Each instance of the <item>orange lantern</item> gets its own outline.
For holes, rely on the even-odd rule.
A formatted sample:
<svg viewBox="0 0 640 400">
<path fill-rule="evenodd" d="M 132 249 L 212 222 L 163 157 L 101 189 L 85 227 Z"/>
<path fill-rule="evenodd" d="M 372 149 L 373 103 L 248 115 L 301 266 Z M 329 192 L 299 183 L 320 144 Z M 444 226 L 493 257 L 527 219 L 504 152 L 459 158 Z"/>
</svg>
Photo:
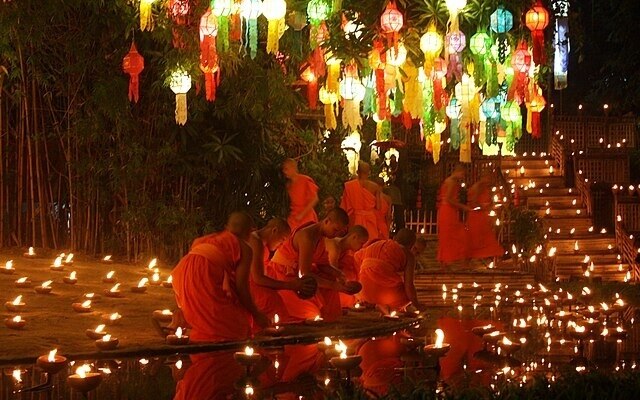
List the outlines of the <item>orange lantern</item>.
<svg viewBox="0 0 640 400">
<path fill-rule="evenodd" d="M 549 13 L 543 6 L 540 0 L 537 0 L 533 7 L 526 12 L 525 19 L 525 23 L 528 29 L 532 31 L 533 47 L 533 59 L 536 64 L 542 64 L 545 62 L 544 39 L 544 29 L 549 25 Z"/>
<path fill-rule="evenodd" d="M 134 43 L 132 43 L 129 53 L 123 58 L 123 68 L 124 72 L 130 75 L 129 88 L 128 96 L 130 101 L 136 103 L 139 99 L 139 74 L 144 70 L 144 59 L 138 52 Z"/>
<path fill-rule="evenodd" d="M 531 54 L 529 51 L 525 42 L 521 41 L 511 59 L 511 64 L 514 70 L 515 78 L 510 89 L 509 99 L 515 99 L 518 104 L 521 104 L 524 99 L 529 70 L 531 66 L 532 58 Z"/>
<path fill-rule="evenodd" d="M 390 1 L 382 14 L 380 18 L 381 27 L 383 32 L 388 35 L 389 48 L 392 42 L 394 49 L 397 45 L 398 39 L 398 32 L 402 29 L 403 25 L 403 14 L 398 10 L 396 5 L 394 1 Z"/>
</svg>

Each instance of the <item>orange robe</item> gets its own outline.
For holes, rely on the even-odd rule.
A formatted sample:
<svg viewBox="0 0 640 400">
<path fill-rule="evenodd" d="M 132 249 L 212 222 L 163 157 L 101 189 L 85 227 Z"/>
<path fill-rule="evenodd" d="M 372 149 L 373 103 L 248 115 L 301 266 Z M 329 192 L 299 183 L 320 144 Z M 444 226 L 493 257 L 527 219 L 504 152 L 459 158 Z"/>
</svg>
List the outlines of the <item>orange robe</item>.
<svg viewBox="0 0 640 400">
<path fill-rule="evenodd" d="M 393 240 L 379 240 L 355 253 L 355 262 L 360 264 L 359 277 L 363 289 L 358 296 L 362 301 L 378 305 L 386 305 L 392 308 L 401 308 L 410 303 L 405 291 L 404 280 L 404 273 L 407 261 L 406 253 L 402 246 Z"/>
<path fill-rule="evenodd" d="M 467 259 L 467 241 L 468 233 L 464 224 L 460 219 L 458 209 L 448 203 L 444 199 L 445 195 L 444 190 L 445 185 L 444 182 L 439 191 L 439 196 L 437 217 L 438 239 L 437 260 L 444 263 Z M 459 186 L 456 185 L 454 196 L 457 198 L 459 193 Z"/>
<path fill-rule="evenodd" d="M 291 229 L 294 230 L 300 226 L 310 222 L 317 222 L 318 218 L 316 212 L 312 209 L 307 212 L 300 221 L 296 220 L 294 217 L 304 210 L 307 206 L 317 195 L 318 191 L 318 187 L 312 178 L 306 175 L 298 174 L 295 181 L 291 181 L 287 186 L 287 190 L 290 202 L 290 212 L 287 221 Z"/>
<path fill-rule="evenodd" d="M 272 321 L 273 321 L 275 314 L 278 314 L 280 321 L 284 321 L 289 320 L 289 315 L 282 299 L 277 290 L 256 284 L 250 275 L 250 289 L 253 301 L 257 308 L 263 313 Z M 270 251 L 268 247 L 264 245 L 263 254 L 263 264 L 266 268 L 270 260 Z M 260 327 L 254 327 L 253 331 L 254 333 L 258 331 Z"/>
<path fill-rule="evenodd" d="M 195 399 L 210 400 L 223 400 L 234 397 L 237 393 L 235 385 L 244 375 L 245 369 L 234 360 L 234 351 L 230 352 L 219 352 L 195 355 L 191 357 L 193 363 L 185 373 L 184 378 L 177 383 L 174 400 L 191 400 Z"/>
<path fill-rule="evenodd" d="M 357 268 L 356 267 L 353 252 L 349 250 L 342 253 L 339 258 L 337 268 L 343 272 L 347 281 L 359 281 Z M 339 292 L 340 304 L 342 308 L 348 308 L 353 307 L 356 303 L 356 296 L 341 292 Z M 326 251 L 321 259 L 318 263 L 318 265 L 329 265 L 328 254 Z"/>
<path fill-rule="evenodd" d="M 386 395 L 390 387 L 401 384 L 403 380 L 403 373 L 400 369 L 405 366 L 400 357 L 404 351 L 404 347 L 400 342 L 401 335 L 395 335 L 385 338 L 376 338 L 376 340 L 368 340 L 359 348 L 357 353 L 363 357 L 360 366 L 362 370 L 361 381 L 362 385 L 365 389 L 370 390 L 379 396 Z"/>
<path fill-rule="evenodd" d="M 391 207 L 391 205 L 385 197 L 381 197 L 380 204 L 381 208 L 376 210 L 376 215 L 378 227 L 379 235 L 380 233 L 380 238 L 385 239 L 389 239 L 390 235 L 389 236 L 390 227 L 387 221 L 387 216 Z"/>
<path fill-rule="evenodd" d="M 494 224 L 487 211 L 481 210 L 470 211 L 467 220 L 467 224 L 469 231 L 469 258 L 485 258 L 502 256 L 504 253 L 504 249 L 496 238 L 493 228 Z M 469 207 L 473 209 L 482 205 L 491 203 L 491 196 L 487 187 L 478 194 L 476 203 L 469 203 Z"/>
<path fill-rule="evenodd" d="M 315 295 L 309 299 L 300 299 L 294 291 L 283 290 L 278 293 L 281 297 L 289 314 L 289 321 L 298 321 L 313 318 L 319 315 L 326 321 L 335 321 L 341 316 L 341 312 L 339 296 L 337 291 L 324 288 L 318 288 Z M 299 259 L 299 254 L 293 243 L 294 238 L 298 231 L 312 224 L 308 223 L 295 229 L 287 240 L 278 249 L 268 264 L 267 273 L 272 278 L 285 281 L 289 281 L 297 278 L 299 273 L 298 263 Z M 325 250 L 324 241 L 321 237 L 316 246 L 313 253 L 312 261 L 314 265 L 323 260 L 323 254 Z M 319 270 L 312 265 L 312 271 L 319 274 Z"/>
<path fill-rule="evenodd" d="M 241 340 L 248 338 L 250 333 L 251 315 L 240 303 L 235 288 L 235 272 L 241 257 L 240 240 L 227 230 L 200 238 L 195 240 L 192 248 L 188 254 L 184 256 L 172 272 L 173 286 L 177 304 L 184 314 L 185 320 L 192 328 L 190 336 L 193 341 L 218 341 Z"/>
<path fill-rule="evenodd" d="M 361 185 L 358 179 L 354 179 L 345 183 L 340 206 L 349 214 L 350 226 L 361 225 L 367 229 L 369 236 L 369 240 L 373 240 L 381 237 L 378 228 L 378 222 L 376 214 L 376 197 Z"/>
</svg>

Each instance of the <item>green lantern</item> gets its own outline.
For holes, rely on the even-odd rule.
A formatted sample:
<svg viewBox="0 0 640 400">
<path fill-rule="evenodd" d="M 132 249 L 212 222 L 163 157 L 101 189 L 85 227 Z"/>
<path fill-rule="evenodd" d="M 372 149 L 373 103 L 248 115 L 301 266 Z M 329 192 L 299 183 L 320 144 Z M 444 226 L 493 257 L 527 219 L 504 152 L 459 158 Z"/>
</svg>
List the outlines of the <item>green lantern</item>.
<svg viewBox="0 0 640 400">
<path fill-rule="evenodd" d="M 482 31 L 479 31 L 471 37 L 470 41 L 470 45 L 469 45 L 471 53 L 478 56 L 483 56 L 487 54 L 490 50 L 492 45 L 490 36 L 486 32 Z"/>
<path fill-rule="evenodd" d="M 318 25 L 328 17 L 330 13 L 331 9 L 328 3 L 324 0 L 310 0 L 307 6 L 307 15 L 309 20 L 312 25 Z"/>
</svg>

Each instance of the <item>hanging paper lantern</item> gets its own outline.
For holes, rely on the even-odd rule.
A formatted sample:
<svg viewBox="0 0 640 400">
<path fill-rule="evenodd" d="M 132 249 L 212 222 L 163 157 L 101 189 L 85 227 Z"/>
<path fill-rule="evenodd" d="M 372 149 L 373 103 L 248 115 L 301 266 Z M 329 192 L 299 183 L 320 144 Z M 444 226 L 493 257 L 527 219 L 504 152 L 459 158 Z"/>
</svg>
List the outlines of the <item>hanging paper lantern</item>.
<svg viewBox="0 0 640 400">
<path fill-rule="evenodd" d="M 320 101 L 324 104 L 325 122 L 325 129 L 329 130 L 333 130 L 337 128 L 336 112 L 336 108 L 338 103 L 339 97 L 338 93 L 328 91 L 325 87 L 322 87 L 319 92 L 319 97 Z"/>
<path fill-rule="evenodd" d="M 169 0 L 168 11 L 172 20 L 177 24 L 181 25 L 185 24 L 187 16 L 190 10 L 189 0 Z"/>
<path fill-rule="evenodd" d="M 390 1 L 380 17 L 380 21 L 382 32 L 387 35 L 388 47 L 397 47 L 398 37 L 398 32 L 402 29 L 404 21 L 403 14 L 398 10 L 394 1 Z"/>
<path fill-rule="evenodd" d="M 541 131 L 540 114 L 544 109 L 546 104 L 546 100 L 542 94 L 542 90 L 539 86 L 534 84 L 534 93 L 532 94 L 529 102 L 526 102 L 527 112 L 527 124 L 526 128 L 529 133 L 535 138 L 541 138 Z"/>
<path fill-rule="evenodd" d="M 285 25 L 285 20 L 287 5 L 285 0 L 264 0 L 263 5 L 263 14 L 268 21 L 268 28 L 267 45 L 266 49 L 268 54 L 276 54 L 278 51 L 278 43 L 281 35 L 284 31 Z"/>
<path fill-rule="evenodd" d="M 140 29 L 143 31 L 147 30 L 149 31 L 153 30 L 153 26 L 152 5 L 157 0 L 140 0 L 140 11 L 139 9 L 140 17 Z"/>
<path fill-rule="evenodd" d="M 485 142 L 489 145 L 494 145 L 497 143 L 496 126 L 500 119 L 501 102 L 498 97 L 493 97 L 485 100 L 481 105 L 481 110 L 482 114 L 486 117 L 486 133 L 484 142 Z"/>
<path fill-rule="evenodd" d="M 232 0 L 212 0 L 212 12 L 218 18 L 218 22 L 217 47 L 221 52 L 227 51 L 229 47 L 229 31 L 230 17 L 232 10 Z"/>
<path fill-rule="evenodd" d="M 450 137 L 451 145 L 453 149 L 458 149 L 460 144 L 460 134 L 459 130 L 460 118 L 462 115 L 462 107 L 460 103 L 456 97 L 452 97 L 449 102 L 449 103 L 445 109 L 446 115 L 451 119 L 450 126 Z"/>
<path fill-rule="evenodd" d="M 528 73 L 532 60 L 532 56 L 524 42 L 521 43 L 516 50 L 513 55 L 511 61 L 512 66 L 515 71 L 522 73 Z"/>
<path fill-rule="evenodd" d="M 326 36 L 318 30 L 323 25 L 323 21 L 329 16 L 331 10 L 327 0 L 310 0 L 307 6 L 307 16 L 311 25 L 310 34 L 310 43 L 311 49 L 316 49 L 322 40 L 320 37 Z"/>
<path fill-rule="evenodd" d="M 407 58 L 407 52 L 406 48 L 403 43 L 399 43 L 396 49 L 391 48 L 387 50 L 386 55 L 386 62 L 390 65 L 397 67 L 401 67 L 405 62 Z"/>
<path fill-rule="evenodd" d="M 444 42 L 442 36 L 438 33 L 434 24 L 430 24 L 427 32 L 422 35 L 420 41 L 420 48 L 424 54 L 425 58 L 425 64 L 424 66 L 428 73 L 430 72 L 433 61 L 439 54 L 443 47 Z"/>
<path fill-rule="evenodd" d="M 247 28 L 246 29 L 246 34 L 249 39 L 248 44 L 250 52 L 250 56 L 253 60 L 257 54 L 257 40 L 258 30 L 257 19 L 262 13 L 262 0 L 243 0 L 241 4 L 240 15 L 245 19 Z"/>
<path fill-rule="evenodd" d="M 507 10 L 502 6 L 498 6 L 498 8 L 491 14 L 490 19 L 490 25 L 492 30 L 497 33 L 500 34 L 506 33 L 512 29 L 513 25 L 513 17 L 512 13 Z"/>
<path fill-rule="evenodd" d="M 207 101 L 214 101 L 218 84 L 219 68 L 218 57 L 216 47 L 216 37 L 218 30 L 217 19 L 210 9 L 203 14 L 200 20 L 199 30 L 200 38 L 200 47 L 201 51 L 200 58 L 200 67 L 204 74 L 205 80 L 205 93 Z"/>
<path fill-rule="evenodd" d="M 532 31 L 533 47 L 533 59 L 536 64 L 541 64 L 545 62 L 544 39 L 544 29 L 548 26 L 549 20 L 549 13 L 543 6 L 540 0 L 537 0 L 533 7 L 526 12 L 525 17 L 525 22 L 528 29 Z"/>
<path fill-rule="evenodd" d="M 340 94 L 344 101 L 344 105 L 342 113 L 342 122 L 344 126 L 353 131 L 359 129 L 362 124 L 362 120 L 360 112 L 360 104 L 365 96 L 366 89 L 357 77 L 346 76 L 340 83 Z"/>
<path fill-rule="evenodd" d="M 447 74 L 447 63 L 441 58 L 437 58 L 434 60 L 433 71 L 433 103 L 436 110 L 441 110 L 444 105 L 448 102 L 446 91 L 444 89 L 447 83 L 443 84 L 443 82 Z"/>
<path fill-rule="evenodd" d="M 450 15 L 448 25 L 450 30 L 455 31 L 459 30 L 458 15 L 462 9 L 466 6 L 468 0 L 445 0 L 445 4 Z"/>
<path fill-rule="evenodd" d="M 551 5 L 554 12 L 555 20 L 554 43 L 554 89 L 561 90 L 567 87 L 568 81 L 568 63 L 570 47 L 569 44 L 569 24 L 568 20 L 569 6 L 569 0 L 552 0 Z"/>
<path fill-rule="evenodd" d="M 307 67 L 301 75 L 302 80 L 304 80 L 307 84 L 307 97 L 310 109 L 316 109 L 317 105 L 318 91 L 318 83 L 317 78 L 311 67 Z"/>
<path fill-rule="evenodd" d="M 506 122 L 505 126 L 506 146 L 507 151 L 513 151 L 516 141 L 521 137 L 522 131 L 522 117 L 520 107 L 515 101 L 507 101 L 501 108 L 501 112 L 500 112 L 502 120 Z"/>
<path fill-rule="evenodd" d="M 134 43 L 132 43 L 129 53 L 123 58 L 123 68 L 124 72 L 130 75 L 128 96 L 130 101 L 137 103 L 139 99 L 139 74 L 144 70 L 144 59 L 138 52 Z"/>
<path fill-rule="evenodd" d="M 172 73 L 169 86 L 176 96 L 176 106 L 175 113 L 176 123 L 183 126 L 187 120 L 187 93 L 190 89 L 192 83 L 190 75 L 185 71 L 181 69 L 178 69 Z"/>
<path fill-rule="evenodd" d="M 469 46 L 471 53 L 475 55 L 482 56 L 486 55 L 490 51 L 491 45 L 491 39 L 487 33 L 483 31 L 479 31 L 471 37 L 470 41 Z"/>
<path fill-rule="evenodd" d="M 466 46 L 466 40 L 465 36 L 461 31 L 457 30 L 458 31 L 452 31 L 445 36 L 445 46 L 447 53 L 449 56 L 448 76 L 454 75 L 458 81 L 460 80 L 462 75 L 462 60 L 460 54 Z"/>
</svg>

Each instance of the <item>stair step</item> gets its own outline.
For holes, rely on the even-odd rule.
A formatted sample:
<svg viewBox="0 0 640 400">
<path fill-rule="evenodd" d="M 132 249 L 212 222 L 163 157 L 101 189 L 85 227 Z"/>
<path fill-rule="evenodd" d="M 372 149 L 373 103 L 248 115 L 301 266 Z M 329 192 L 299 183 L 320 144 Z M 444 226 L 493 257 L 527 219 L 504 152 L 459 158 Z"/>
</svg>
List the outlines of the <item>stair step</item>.
<svg viewBox="0 0 640 400">
<path fill-rule="evenodd" d="M 571 217 L 565 216 L 562 217 L 546 216 L 543 220 L 544 225 L 548 228 L 551 227 L 554 231 L 560 228 L 561 232 L 567 230 L 568 232 L 572 228 L 576 228 L 577 231 L 581 231 L 588 230 L 589 227 L 593 226 L 593 221 L 589 217 L 583 216 L 575 216 Z"/>
<path fill-rule="evenodd" d="M 617 257 L 618 254 L 607 251 L 605 252 L 582 252 L 578 254 L 571 253 L 567 254 L 556 254 L 557 262 L 560 263 L 577 264 L 581 264 L 584 259 L 585 255 L 589 255 L 590 259 L 595 265 L 608 264 L 616 264 L 616 265 L 620 262 Z"/>
<path fill-rule="evenodd" d="M 556 247 L 558 253 L 565 254 L 574 252 L 574 248 L 575 242 L 578 242 L 578 253 L 587 254 L 591 252 L 601 251 L 604 252 L 608 250 L 615 254 L 616 252 L 615 238 L 608 238 L 604 238 L 584 239 L 583 240 L 575 239 L 571 239 L 551 240 L 549 243 L 550 246 Z M 612 246 L 610 250 L 608 247 Z"/>
<path fill-rule="evenodd" d="M 583 240 L 599 238 L 603 237 L 608 238 L 612 236 L 609 233 L 591 232 L 587 229 L 581 230 L 576 229 L 573 234 L 570 234 L 570 229 L 561 230 L 559 234 L 554 230 L 549 231 L 547 228 L 548 239 L 552 241 L 557 240 Z"/>
<path fill-rule="evenodd" d="M 545 158 L 539 157 L 535 158 L 515 158 L 503 159 L 501 163 L 502 169 L 514 169 L 523 166 L 527 169 L 532 168 L 546 168 L 548 171 L 548 167 L 551 166 L 557 167 L 555 160 L 551 158 Z"/>
<path fill-rule="evenodd" d="M 553 209 L 554 208 L 559 208 L 580 207 L 582 202 L 578 194 L 570 195 L 549 196 L 543 195 L 536 197 L 532 197 L 528 198 L 527 204 L 529 208 L 533 208 L 540 207 L 541 208 L 549 206 Z"/>
<path fill-rule="evenodd" d="M 515 184 L 518 188 L 522 186 L 528 186 L 532 181 L 535 185 L 535 188 L 530 188 L 529 190 L 533 189 L 558 188 L 564 188 L 565 182 L 564 177 L 551 176 L 536 178 L 531 178 L 521 177 L 511 177 L 505 178 L 509 184 Z"/>
<path fill-rule="evenodd" d="M 538 168 L 528 167 L 524 164 L 524 176 L 520 172 L 520 167 L 514 168 L 505 168 L 503 165 L 502 171 L 505 178 L 524 178 L 538 180 L 538 178 L 557 177 L 562 177 L 562 175 L 558 174 L 556 169 L 553 174 L 549 174 L 549 166 Z"/>
<path fill-rule="evenodd" d="M 542 187 L 543 191 L 540 193 L 539 187 L 531 189 L 525 189 L 522 193 L 523 197 L 532 198 L 544 197 L 557 196 L 575 196 L 579 198 L 579 194 L 575 188 L 555 187 L 551 188 Z"/>
<path fill-rule="evenodd" d="M 549 214 L 547 214 L 546 208 L 541 208 L 535 211 L 537 212 L 538 216 L 546 218 L 549 217 L 563 217 L 582 216 L 586 215 L 586 209 L 582 208 L 556 208 L 550 207 Z"/>
</svg>

